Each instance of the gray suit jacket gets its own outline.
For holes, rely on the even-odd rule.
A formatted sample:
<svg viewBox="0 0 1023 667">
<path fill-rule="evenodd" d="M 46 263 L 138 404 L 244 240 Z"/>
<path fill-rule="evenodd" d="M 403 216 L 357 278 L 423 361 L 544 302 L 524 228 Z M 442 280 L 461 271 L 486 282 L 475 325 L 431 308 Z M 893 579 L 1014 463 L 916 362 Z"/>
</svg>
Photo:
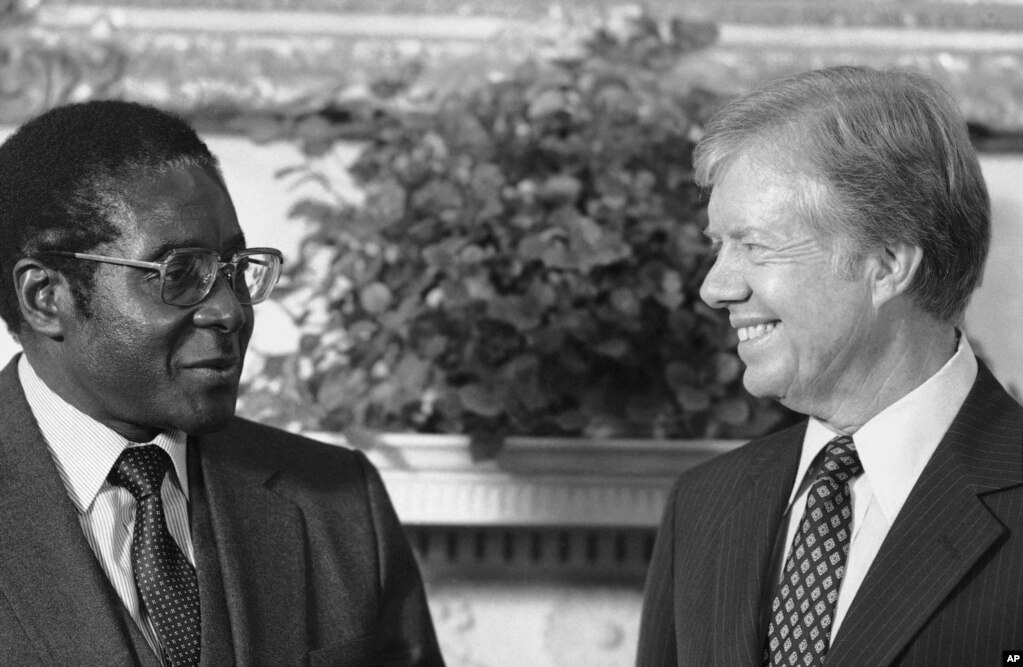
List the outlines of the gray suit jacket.
<svg viewBox="0 0 1023 667">
<path fill-rule="evenodd" d="M 201 596 L 203 665 L 442 665 L 417 567 L 377 472 L 362 453 L 319 443 L 237 418 L 221 433 L 189 439 L 190 514 Z M 0 376 L 0 665 L 156 665 L 155 657 L 126 611 L 83 536 L 79 522 L 25 398 L 12 361 Z"/>
<path fill-rule="evenodd" d="M 965 403 L 918 480 L 870 568 L 828 653 L 827 667 L 881 667 L 892 665 L 967 667 L 1000 664 L 1002 650 L 1023 648 L 1023 411 L 981 363 L 977 379 Z M 638 665 L 759 666 L 766 635 L 763 606 L 775 583 L 770 574 L 775 543 L 797 469 L 805 423 L 754 441 L 680 476 L 665 513 L 647 580 L 638 659 Z"/>
</svg>

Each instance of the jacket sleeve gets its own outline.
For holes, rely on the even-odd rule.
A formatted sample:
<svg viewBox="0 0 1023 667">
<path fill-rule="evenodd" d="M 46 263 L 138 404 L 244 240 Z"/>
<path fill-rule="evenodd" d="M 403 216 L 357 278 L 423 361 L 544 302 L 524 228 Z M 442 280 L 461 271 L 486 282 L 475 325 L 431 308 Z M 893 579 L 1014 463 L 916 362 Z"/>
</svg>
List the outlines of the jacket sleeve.
<svg viewBox="0 0 1023 667">
<path fill-rule="evenodd" d="M 427 604 L 423 583 L 418 566 L 377 470 L 361 452 L 355 452 L 366 479 L 379 559 L 379 580 L 380 604 L 377 624 L 380 640 L 378 665 L 413 665 L 425 667 L 444 666 Z"/>
</svg>

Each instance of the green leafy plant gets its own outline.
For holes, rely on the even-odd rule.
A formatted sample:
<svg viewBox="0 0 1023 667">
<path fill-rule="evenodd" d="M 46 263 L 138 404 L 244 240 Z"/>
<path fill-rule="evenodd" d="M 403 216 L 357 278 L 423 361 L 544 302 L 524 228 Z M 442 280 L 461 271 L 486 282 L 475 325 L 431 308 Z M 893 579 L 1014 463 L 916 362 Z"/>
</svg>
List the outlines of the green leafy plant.
<svg viewBox="0 0 1023 667">
<path fill-rule="evenodd" d="M 375 130 L 350 171 L 365 196 L 361 203 L 312 197 L 298 202 L 292 211 L 311 225 L 282 301 L 303 331 L 298 354 L 269 360 L 244 398 L 249 413 L 314 429 L 341 429 L 356 426 L 385 430 L 470 433 L 483 447 L 506 434 L 679 437 L 744 437 L 765 432 L 783 417 L 782 410 L 743 391 L 735 335 L 725 315 L 702 304 L 697 292 L 712 258 L 704 235 L 705 198 L 692 181 L 692 148 L 717 98 L 706 91 L 671 85 L 671 70 L 685 66 L 686 54 L 714 40 L 713 26 L 674 21 L 664 25 L 644 16 L 621 31 L 600 30 L 578 58 L 534 59 L 505 76 L 398 112 L 377 112 Z M 321 116 L 299 133 L 310 156 L 320 155 L 346 136 Z M 305 175 L 333 188 L 331 180 L 307 164 Z"/>
</svg>

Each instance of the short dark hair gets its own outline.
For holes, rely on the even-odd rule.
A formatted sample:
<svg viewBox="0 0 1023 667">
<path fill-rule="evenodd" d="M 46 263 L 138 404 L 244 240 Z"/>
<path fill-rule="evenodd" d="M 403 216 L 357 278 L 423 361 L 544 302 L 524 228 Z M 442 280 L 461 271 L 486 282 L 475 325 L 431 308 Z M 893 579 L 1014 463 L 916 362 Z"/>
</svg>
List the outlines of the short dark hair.
<svg viewBox="0 0 1023 667">
<path fill-rule="evenodd" d="M 903 70 L 881 71 L 865 67 L 842 66 L 806 72 L 768 83 L 726 105 L 708 124 L 694 155 L 697 182 L 713 185 L 737 158 L 744 155 L 770 167 L 777 166 L 805 179 L 808 186 L 798 205 L 804 217 L 840 256 L 851 262 L 867 250 L 901 242 L 923 248 L 923 260 L 909 292 L 917 305 L 942 321 L 960 323 L 971 294 L 980 281 L 990 241 L 990 206 L 986 186 L 964 121 L 953 98 L 938 82 L 921 74 Z"/>
<path fill-rule="evenodd" d="M 36 256 L 47 250 L 84 252 L 121 237 L 120 221 L 129 204 L 125 194 L 127 185 L 165 170 L 186 166 L 198 166 L 208 169 L 223 184 L 216 158 L 186 121 L 150 106 L 120 101 L 94 101 L 55 108 L 22 125 L 0 148 L 0 314 L 11 333 L 19 333 L 24 324 L 13 279 L 13 266 L 20 258 Z M 70 282 L 79 314 L 88 317 L 96 264 L 47 256 L 46 261 L 60 269 Z"/>
</svg>

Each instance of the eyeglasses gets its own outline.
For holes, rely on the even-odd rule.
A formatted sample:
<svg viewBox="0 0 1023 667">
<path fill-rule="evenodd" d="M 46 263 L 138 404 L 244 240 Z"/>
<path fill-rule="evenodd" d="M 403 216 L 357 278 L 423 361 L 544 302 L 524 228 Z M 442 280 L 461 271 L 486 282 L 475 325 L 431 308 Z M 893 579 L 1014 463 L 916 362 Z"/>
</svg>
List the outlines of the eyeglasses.
<svg viewBox="0 0 1023 667">
<path fill-rule="evenodd" d="M 161 300 L 166 304 L 177 306 L 191 306 L 199 303 L 209 295 L 215 285 L 217 273 L 223 273 L 233 290 L 235 296 L 242 305 L 258 304 L 267 298 L 279 280 L 283 263 L 282 252 L 271 248 L 252 248 L 235 253 L 230 261 L 222 262 L 218 253 L 212 250 L 197 248 L 183 248 L 172 250 L 161 262 L 154 262 L 116 258 L 92 254 L 61 251 L 48 251 L 41 253 L 159 271 Z"/>
</svg>

